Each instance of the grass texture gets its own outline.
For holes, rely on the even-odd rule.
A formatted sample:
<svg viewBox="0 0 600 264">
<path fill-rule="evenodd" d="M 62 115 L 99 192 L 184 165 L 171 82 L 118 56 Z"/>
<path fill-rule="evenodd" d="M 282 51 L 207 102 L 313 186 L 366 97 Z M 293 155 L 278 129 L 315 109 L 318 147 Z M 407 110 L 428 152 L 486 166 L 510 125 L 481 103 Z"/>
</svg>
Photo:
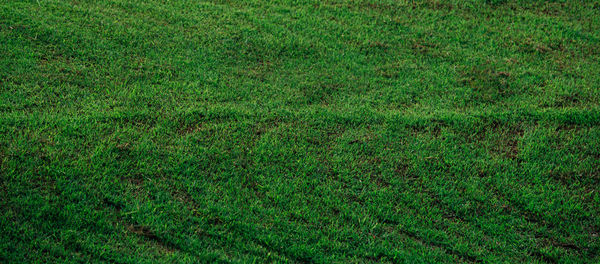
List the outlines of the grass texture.
<svg viewBox="0 0 600 264">
<path fill-rule="evenodd" d="M 429 0 L 417 1 L 395 0 L 208 0 L 0 0 L 0 263 L 201 263 L 435 263 L 478 262 L 597 263 L 600 259 L 600 1 L 566 0 Z"/>
</svg>

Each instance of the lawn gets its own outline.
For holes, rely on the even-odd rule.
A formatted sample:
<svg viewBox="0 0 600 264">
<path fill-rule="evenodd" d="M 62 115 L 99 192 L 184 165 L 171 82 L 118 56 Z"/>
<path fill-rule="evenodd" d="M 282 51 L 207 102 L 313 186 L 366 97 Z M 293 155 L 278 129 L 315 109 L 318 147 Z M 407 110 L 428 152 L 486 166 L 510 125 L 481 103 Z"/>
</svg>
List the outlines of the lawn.
<svg viewBox="0 0 600 264">
<path fill-rule="evenodd" d="M 434 263 L 479 262 L 600 263 L 600 0 L 420 0 L 207 0 L 0 0 L 0 263 L 214 263 Z"/>
</svg>

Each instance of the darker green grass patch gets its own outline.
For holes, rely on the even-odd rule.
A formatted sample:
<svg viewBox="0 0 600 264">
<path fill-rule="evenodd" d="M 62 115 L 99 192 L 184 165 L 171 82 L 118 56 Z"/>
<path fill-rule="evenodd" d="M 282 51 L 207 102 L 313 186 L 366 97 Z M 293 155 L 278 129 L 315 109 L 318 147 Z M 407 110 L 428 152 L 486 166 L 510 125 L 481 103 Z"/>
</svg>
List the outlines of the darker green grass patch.
<svg viewBox="0 0 600 264">
<path fill-rule="evenodd" d="M 519 89 L 511 83 L 511 74 L 508 72 L 495 70 L 483 65 L 479 65 L 465 70 L 461 74 L 460 84 L 464 85 L 470 88 L 471 92 L 471 100 L 476 103 L 485 103 L 498 102 L 521 93 L 526 92 Z"/>
</svg>

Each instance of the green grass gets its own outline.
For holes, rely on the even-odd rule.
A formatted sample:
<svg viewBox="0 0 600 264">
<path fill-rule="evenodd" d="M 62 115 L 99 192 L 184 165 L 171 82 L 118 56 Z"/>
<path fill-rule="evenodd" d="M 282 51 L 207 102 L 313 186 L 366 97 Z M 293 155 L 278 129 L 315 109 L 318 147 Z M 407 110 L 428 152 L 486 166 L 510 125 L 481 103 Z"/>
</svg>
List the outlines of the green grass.
<svg viewBox="0 0 600 264">
<path fill-rule="evenodd" d="M 599 263 L 600 259 L 600 3 L 595 0 L 452 0 L 448 1 L 356 0 L 201 1 L 179 0 L 0 0 L 0 263 L 52 262 L 169 263 L 225 262 L 244 263 L 284 262 L 317 263 L 524 262 Z"/>
</svg>

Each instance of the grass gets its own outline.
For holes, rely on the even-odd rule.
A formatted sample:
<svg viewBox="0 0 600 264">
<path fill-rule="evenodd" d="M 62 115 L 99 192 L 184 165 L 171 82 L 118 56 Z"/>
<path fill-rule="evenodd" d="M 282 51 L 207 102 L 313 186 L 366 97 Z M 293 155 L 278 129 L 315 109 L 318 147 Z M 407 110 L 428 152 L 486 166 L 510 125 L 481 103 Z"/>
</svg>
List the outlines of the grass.
<svg viewBox="0 0 600 264">
<path fill-rule="evenodd" d="M 600 1 L 457 0 L 441 1 L 356 0 L 246 1 L 126 0 L 2 0 L 0 10 L 0 263 L 52 262 L 171 263 L 222 262 L 397 263 L 408 262 L 529 262 L 592 263 L 600 260 Z"/>
</svg>

